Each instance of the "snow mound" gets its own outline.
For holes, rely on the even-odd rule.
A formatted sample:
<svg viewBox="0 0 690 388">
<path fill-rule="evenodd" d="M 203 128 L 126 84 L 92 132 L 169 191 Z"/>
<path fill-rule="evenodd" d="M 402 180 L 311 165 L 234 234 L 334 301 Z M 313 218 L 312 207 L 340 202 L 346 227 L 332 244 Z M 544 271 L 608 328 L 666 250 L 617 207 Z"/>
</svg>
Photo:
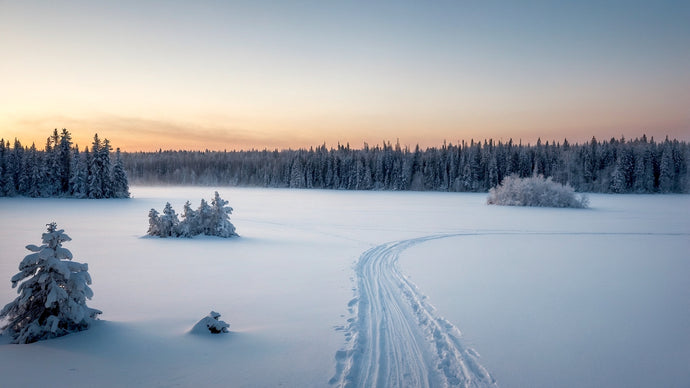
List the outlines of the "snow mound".
<svg viewBox="0 0 690 388">
<path fill-rule="evenodd" d="M 205 334 L 209 333 L 215 334 L 224 333 L 228 333 L 229 324 L 219 319 L 221 315 L 215 311 L 211 311 L 208 316 L 201 319 L 198 323 L 194 325 L 190 332 L 194 334 Z"/>
</svg>

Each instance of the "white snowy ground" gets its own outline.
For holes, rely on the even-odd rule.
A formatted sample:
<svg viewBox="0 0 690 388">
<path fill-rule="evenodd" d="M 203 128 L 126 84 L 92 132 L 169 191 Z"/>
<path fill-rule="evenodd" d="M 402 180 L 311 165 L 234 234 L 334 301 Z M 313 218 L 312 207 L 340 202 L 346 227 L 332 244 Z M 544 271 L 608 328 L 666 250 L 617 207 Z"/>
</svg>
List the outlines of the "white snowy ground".
<svg viewBox="0 0 690 388">
<path fill-rule="evenodd" d="M 211 199 L 214 188 L 133 187 L 130 200 L 95 200 L 0 198 L 0 305 L 16 297 L 9 280 L 26 254 L 25 245 L 38 243 L 47 222 L 56 221 L 74 240 L 65 244 L 77 261 L 89 263 L 95 296 L 88 305 L 103 310 L 102 321 L 87 331 L 29 345 L 11 345 L 0 339 L 0 386 L 140 386 L 325 387 L 330 382 L 365 386 L 424 385 L 491 385 L 493 376 L 500 387 L 690 386 L 690 196 L 628 196 L 592 195 L 589 210 L 514 208 L 484 205 L 486 194 L 355 192 L 217 188 L 236 210 L 231 218 L 242 238 L 145 239 L 148 209 L 162 209 L 167 200 L 179 211 L 187 198 L 196 206 L 201 198 Z M 196 336 L 187 331 L 213 309 L 232 326 L 228 335 Z"/>
</svg>

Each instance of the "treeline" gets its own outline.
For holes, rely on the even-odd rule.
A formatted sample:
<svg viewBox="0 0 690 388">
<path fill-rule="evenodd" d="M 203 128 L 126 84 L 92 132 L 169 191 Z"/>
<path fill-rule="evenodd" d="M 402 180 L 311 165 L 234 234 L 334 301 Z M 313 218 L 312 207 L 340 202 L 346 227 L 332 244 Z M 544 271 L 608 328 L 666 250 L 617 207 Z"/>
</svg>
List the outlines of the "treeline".
<svg viewBox="0 0 690 388">
<path fill-rule="evenodd" d="M 363 190 L 422 190 L 472 192 L 484 192 L 500 183 L 505 176 L 515 175 L 525 177 L 540 174 L 562 184 L 569 183 L 576 191 L 625 193 L 690 192 L 690 180 L 688 172 L 690 148 L 686 142 L 666 139 L 661 143 L 643 136 L 634 140 L 616 139 L 598 142 L 595 138 L 584 144 L 570 144 L 566 139 L 562 143 L 537 141 L 536 146 L 489 140 L 482 142 L 463 142 L 457 145 L 448 144 L 423 150 L 417 147 L 413 150 L 386 142 L 380 146 L 352 149 L 347 145 L 329 149 L 325 145 L 309 149 L 273 151 L 170 151 L 123 153 L 124 165 L 132 182 L 147 184 L 217 185 Z"/>
<path fill-rule="evenodd" d="M 73 146 L 71 135 L 65 128 L 59 134 L 57 129 L 47 138 L 44 150 L 38 150 L 34 143 L 30 147 L 22 146 L 19 140 L 15 139 L 12 148 L 9 141 L 0 138 L 0 196 L 12 196 L 49 197 L 62 196 L 82 198 L 129 198 L 129 189 L 128 180 L 119 149 L 117 149 L 114 162 L 111 157 L 112 147 L 108 139 L 101 140 L 96 133 L 90 151 L 87 146 L 80 152 L 78 146 Z"/>
</svg>

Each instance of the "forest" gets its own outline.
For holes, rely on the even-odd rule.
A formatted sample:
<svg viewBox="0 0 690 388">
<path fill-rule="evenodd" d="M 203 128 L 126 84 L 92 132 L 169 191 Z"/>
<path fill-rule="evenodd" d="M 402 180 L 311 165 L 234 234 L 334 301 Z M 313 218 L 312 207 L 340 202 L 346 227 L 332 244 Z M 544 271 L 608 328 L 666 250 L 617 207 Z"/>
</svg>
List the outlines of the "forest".
<svg viewBox="0 0 690 388">
<path fill-rule="evenodd" d="M 340 144 L 335 148 L 328 148 L 324 145 L 307 149 L 228 151 L 169 151 L 122 153 L 122 159 L 130 181 L 139 184 L 208 185 L 357 190 L 404 190 L 470 192 L 485 192 L 500 183 L 504 177 L 514 175 L 521 177 L 541 175 L 570 186 L 581 192 L 620 193 L 690 193 L 690 179 L 688 168 L 690 161 L 690 148 L 687 142 L 667 139 L 657 142 L 644 136 L 631 140 L 613 138 L 608 141 L 599 141 L 593 137 L 589 143 L 571 144 L 565 139 L 562 143 L 537 140 L 535 145 L 488 140 L 464 142 L 421 149 L 418 145 L 413 149 L 388 142 L 371 147 L 365 143 L 361 150 Z"/>
<path fill-rule="evenodd" d="M 80 152 L 78 146 L 73 146 L 72 137 L 68 130 L 64 129 L 59 133 L 56 128 L 52 135 L 47 138 L 44 150 L 37 150 L 35 143 L 28 147 L 22 145 L 19 139 L 15 139 L 12 148 L 9 141 L 0 138 L 0 196 L 103 198 L 129 198 L 129 184 L 118 148 L 113 159 L 111 154 L 112 148 L 108 139 L 101 140 L 96 133 L 90 151 L 87 146 Z"/>
</svg>

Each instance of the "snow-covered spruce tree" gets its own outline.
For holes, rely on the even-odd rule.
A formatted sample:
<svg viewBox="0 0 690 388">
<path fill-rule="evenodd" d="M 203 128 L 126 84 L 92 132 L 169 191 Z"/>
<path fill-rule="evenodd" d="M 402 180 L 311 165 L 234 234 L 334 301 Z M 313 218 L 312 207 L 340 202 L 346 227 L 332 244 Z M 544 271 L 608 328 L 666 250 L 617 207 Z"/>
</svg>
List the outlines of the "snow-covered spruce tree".
<svg viewBox="0 0 690 388">
<path fill-rule="evenodd" d="M 158 211 L 152 208 L 149 212 L 149 228 L 147 234 L 151 236 L 161 236 L 160 217 Z"/>
<path fill-rule="evenodd" d="M 192 237 L 201 233 L 199 229 L 199 220 L 197 216 L 198 212 L 192 209 L 190 201 L 186 201 L 184 206 L 182 215 L 183 219 L 179 225 L 179 235 L 185 237 Z"/>
<path fill-rule="evenodd" d="M 545 179 L 542 175 L 524 178 L 520 178 L 516 175 L 506 176 L 500 185 L 490 189 L 487 204 L 511 206 L 561 207 L 582 208 L 587 208 L 589 200 L 585 195 L 576 196 L 572 187 L 553 182 L 550 177 Z"/>
<path fill-rule="evenodd" d="M 123 162 L 121 157 L 121 153 L 119 148 L 117 148 L 116 151 L 115 163 L 112 170 L 112 186 L 113 196 L 116 198 L 129 198 L 130 195 L 128 181 L 126 173 L 124 169 Z"/>
<path fill-rule="evenodd" d="M 212 218 L 210 234 L 212 235 L 226 238 L 239 235 L 235 231 L 235 226 L 230 222 L 229 215 L 233 212 L 233 207 L 226 206 L 228 202 L 220 197 L 218 192 L 216 191 L 211 204 L 212 212 Z"/>
<path fill-rule="evenodd" d="M 11 278 L 13 289 L 21 282 L 18 289 L 19 296 L 0 311 L 0 319 L 5 319 L 9 322 L 3 329 L 3 334 L 10 335 L 14 343 L 29 343 L 60 336 L 87 329 L 101 311 L 87 307 L 85 301 L 92 298 L 93 293 L 89 286 L 91 280 L 88 270 L 88 265 L 72 261 L 72 255 L 70 251 L 62 247 L 62 243 L 71 240 L 62 229 L 58 230 L 56 223 L 49 223 L 47 233 L 43 233 L 41 246 L 29 245 L 25 248 L 34 253 L 27 255 L 19 265 L 20 272 Z"/>
<path fill-rule="evenodd" d="M 213 220 L 213 211 L 211 207 L 204 199 L 201 199 L 199 207 L 196 212 L 197 213 L 198 227 L 196 234 L 200 234 L 211 235 L 213 229 L 214 229 L 212 224 Z"/>
<path fill-rule="evenodd" d="M 159 231 L 161 237 L 179 237 L 179 220 L 177 215 L 169 202 L 167 202 L 164 209 L 162 214 L 159 219 Z"/>
</svg>

